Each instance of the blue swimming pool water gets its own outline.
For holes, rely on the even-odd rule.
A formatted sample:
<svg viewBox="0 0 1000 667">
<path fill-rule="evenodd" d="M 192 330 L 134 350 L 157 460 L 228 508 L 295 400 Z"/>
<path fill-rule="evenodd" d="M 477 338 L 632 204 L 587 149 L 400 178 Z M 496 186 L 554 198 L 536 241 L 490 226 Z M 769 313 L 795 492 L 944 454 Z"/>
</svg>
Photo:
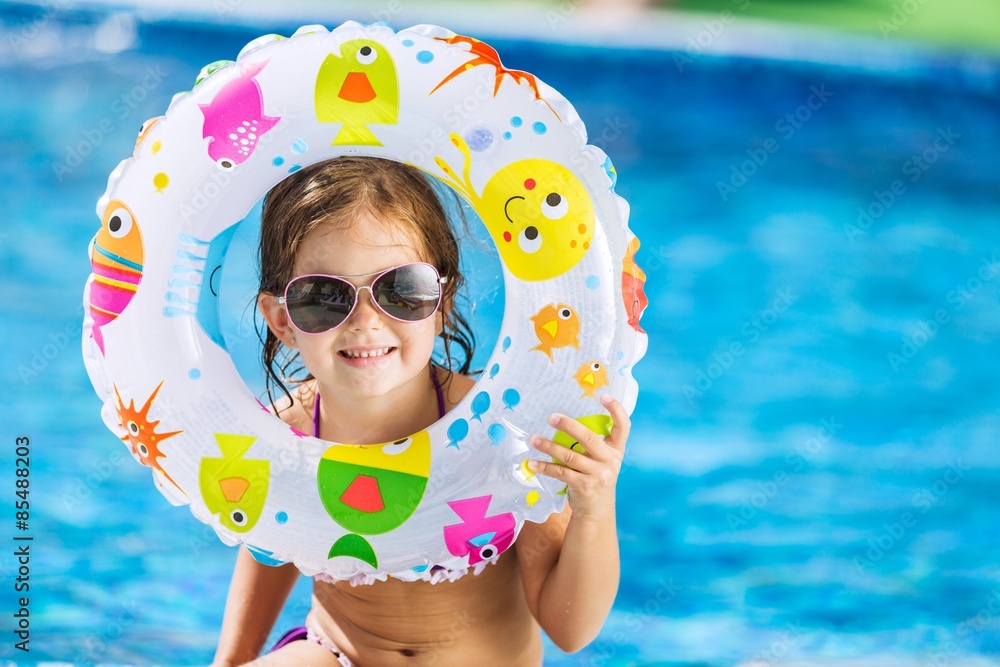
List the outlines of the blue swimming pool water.
<svg viewBox="0 0 1000 667">
<path fill-rule="evenodd" d="M 616 605 L 598 641 L 571 657 L 547 644 L 546 665 L 729 665 L 867 658 L 880 665 L 993 660 L 1000 647 L 1000 552 L 995 516 L 1000 447 L 998 328 L 1000 286 L 1000 68 L 986 61 L 973 70 L 956 60 L 924 61 L 881 69 L 699 56 L 679 71 L 670 52 L 594 49 L 492 40 L 507 66 L 531 71 L 570 98 L 619 171 L 619 191 L 632 205 L 631 225 L 643 242 L 637 259 L 647 272 L 649 353 L 635 371 L 642 390 L 618 496 L 623 579 Z M 202 64 L 234 56 L 258 31 L 138 23 L 136 47 L 111 56 L 85 47 L 103 17 L 60 10 L 45 16 L 31 42 L 0 51 L 0 187 L 5 213 L 0 239 L 3 279 L 4 446 L 23 433 L 32 438 L 31 656 L 15 653 L 10 640 L 16 571 L 6 546 L 0 559 L 3 660 L 207 665 L 213 654 L 235 553 L 183 508 L 170 508 L 103 425 L 78 352 L 81 289 L 89 270 L 85 249 L 98 224 L 94 208 L 112 168 L 129 153 L 139 124 L 165 109 L 173 92 L 189 88 Z M 301 581 L 273 633 L 301 622 L 309 603 L 308 581 Z M 39 14 L 0 4 L 6 40 Z M 13 480 L 13 462 L 5 455 L 1 480 Z M 8 517 L 1 532 L 8 545 L 15 531 Z"/>
</svg>

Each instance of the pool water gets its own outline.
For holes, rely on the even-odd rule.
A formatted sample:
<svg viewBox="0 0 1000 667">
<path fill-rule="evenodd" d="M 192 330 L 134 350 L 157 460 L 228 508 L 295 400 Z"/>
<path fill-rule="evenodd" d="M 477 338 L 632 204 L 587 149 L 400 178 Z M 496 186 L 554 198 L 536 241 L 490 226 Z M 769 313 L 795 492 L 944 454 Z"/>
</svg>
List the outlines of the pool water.
<svg viewBox="0 0 1000 667">
<path fill-rule="evenodd" d="M 641 391 L 617 499 L 623 578 L 614 609 L 597 641 L 568 657 L 547 642 L 546 665 L 655 665 L 807 664 L 866 658 L 870 664 L 993 664 L 1000 647 L 1000 553 L 995 516 L 1000 433 L 1000 227 L 1000 66 L 930 56 L 872 67 L 698 56 L 679 70 L 671 52 L 575 47 L 493 40 L 507 67 L 529 70 L 569 98 L 619 171 L 618 192 L 631 203 L 631 226 L 643 242 L 637 258 L 647 274 L 649 352 L 635 370 Z M 206 665 L 213 656 L 235 554 L 184 509 L 169 506 L 103 423 L 80 357 L 81 292 L 89 270 L 86 248 L 99 223 L 94 207 L 114 166 L 130 153 L 139 125 L 167 108 L 172 93 L 189 88 L 203 64 L 232 56 L 259 31 L 194 25 L 137 23 L 133 46 L 119 52 L 105 17 L 62 9 L 48 11 L 29 40 L 11 40 L 38 11 L 0 4 L 5 46 L 0 51 L 0 190 L 5 207 L 0 246 L 7 297 L 1 302 L 6 369 L 4 443 L 30 435 L 32 496 L 31 654 L 20 654 L 9 642 L 16 570 L 8 548 L 0 559 L 4 635 L 0 660 Z M 300 581 L 269 640 L 302 620 L 309 606 L 309 581 Z M 485 304 L 479 326 L 488 331 L 501 301 Z M 13 461 L 4 456 L 3 479 L 13 480 Z"/>
</svg>

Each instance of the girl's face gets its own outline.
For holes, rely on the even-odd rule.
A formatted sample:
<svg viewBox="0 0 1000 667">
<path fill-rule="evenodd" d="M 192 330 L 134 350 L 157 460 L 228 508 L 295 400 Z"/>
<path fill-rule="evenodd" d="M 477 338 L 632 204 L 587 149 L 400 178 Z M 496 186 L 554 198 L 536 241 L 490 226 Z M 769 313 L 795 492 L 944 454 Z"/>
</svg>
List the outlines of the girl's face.
<svg viewBox="0 0 1000 667">
<path fill-rule="evenodd" d="M 382 396 L 413 381 L 424 383 L 436 335 L 442 331 L 443 319 L 440 309 L 427 319 L 417 322 L 401 322 L 390 317 L 374 306 L 368 289 L 358 292 L 358 301 L 350 317 L 333 330 L 318 334 L 305 334 L 295 329 L 288 320 L 286 310 L 272 297 L 261 295 L 261 309 L 271 329 L 286 346 L 298 348 L 304 364 L 322 386 L 347 395 L 368 398 Z M 345 278 L 356 286 L 369 285 L 379 272 L 405 263 L 430 260 L 419 250 L 419 242 L 413 235 L 387 225 L 365 212 L 358 216 L 348 230 L 320 226 L 304 238 L 295 265 L 295 276 L 307 274 L 327 274 L 339 276 L 364 276 Z M 351 357 L 353 353 L 364 351 L 374 354 L 387 348 L 389 352 L 364 359 Z"/>
</svg>

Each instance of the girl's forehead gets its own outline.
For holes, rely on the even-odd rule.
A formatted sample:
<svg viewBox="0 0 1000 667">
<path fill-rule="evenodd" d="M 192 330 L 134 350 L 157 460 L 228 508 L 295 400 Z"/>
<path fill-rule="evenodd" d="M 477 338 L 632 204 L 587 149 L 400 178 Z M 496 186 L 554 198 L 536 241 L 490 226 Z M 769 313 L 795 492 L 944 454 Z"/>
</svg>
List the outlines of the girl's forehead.
<svg viewBox="0 0 1000 667">
<path fill-rule="evenodd" d="M 390 225 L 374 220 L 359 220 L 348 226 L 322 225 L 311 232 L 304 238 L 296 258 L 297 273 L 326 273 L 342 275 L 361 275 L 409 262 L 430 260 L 422 250 L 420 240 L 400 226 Z"/>
</svg>

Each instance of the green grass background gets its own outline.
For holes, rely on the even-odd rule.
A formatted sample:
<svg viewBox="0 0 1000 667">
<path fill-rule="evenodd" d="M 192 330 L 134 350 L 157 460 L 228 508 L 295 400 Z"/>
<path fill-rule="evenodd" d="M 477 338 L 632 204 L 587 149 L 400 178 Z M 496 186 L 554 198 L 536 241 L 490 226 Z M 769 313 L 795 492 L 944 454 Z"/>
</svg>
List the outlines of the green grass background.
<svg viewBox="0 0 1000 667">
<path fill-rule="evenodd" d="M 662 7 L 716 14 L 726 10 L 732 11 L 734 15 L 814 25 L 874 36 L 925 42 L 952 50 L 970 50 L 1000 53 L 1000 0 L 658 0 L 657 4 Z M 892 17 L 897 10 L 896 22 Z"/>
</svg>

